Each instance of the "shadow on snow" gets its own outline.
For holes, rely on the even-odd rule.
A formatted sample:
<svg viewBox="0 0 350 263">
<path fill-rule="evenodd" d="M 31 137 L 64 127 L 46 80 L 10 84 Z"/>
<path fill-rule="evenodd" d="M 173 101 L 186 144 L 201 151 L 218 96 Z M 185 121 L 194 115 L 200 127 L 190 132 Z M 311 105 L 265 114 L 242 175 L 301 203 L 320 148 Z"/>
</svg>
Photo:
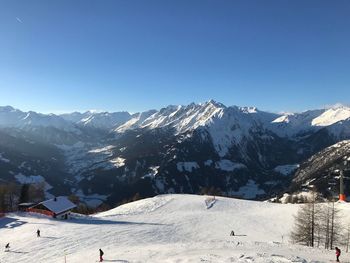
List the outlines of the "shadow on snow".
<svg viewBox="0 0 350 263">
<path fill-rule="evenodd" d="M 6 217 L 0 220 L 0 228 L 13 228 L 18 227 L 27 223 L 26 221 L 23 221 L 16 218 Z"/>
</svg>

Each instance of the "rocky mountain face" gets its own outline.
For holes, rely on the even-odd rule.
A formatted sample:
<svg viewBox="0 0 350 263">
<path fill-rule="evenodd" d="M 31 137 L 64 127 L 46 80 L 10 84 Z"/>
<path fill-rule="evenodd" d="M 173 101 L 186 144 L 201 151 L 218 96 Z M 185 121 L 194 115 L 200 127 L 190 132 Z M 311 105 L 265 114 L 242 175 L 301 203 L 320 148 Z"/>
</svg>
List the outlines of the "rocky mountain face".
<svg viewBox="0 0 350 263">
<path fill-rule="evenodd" d="M 265 199 L 289 189 L 296 191 L 315 177 L 324 176 L 309 169 L 311 159 L 328 154 L 327 147 L 350 137 L 350 109 L 342 106 L 329 109 L 314 110 L 296 114 L 278 114 L 260 111 L 252 107 L 228 107 L 212 100 L 202 104 L 193 104 L 182 106 L 169 106 L 160 110 L 154 110 L 133 114 L 125 112 L 91 112 L 56 115 L 46 115 L 33 112 L 23 112 L 8 106 L 0 108 L 0 181 L 15 181 L 21 183 L 45 183 L 47 194 L 62 195 L 74 194 L 93 207 L 103 202 L 114 205 L 137 194 L 143 198 L 163 193 L 197 193 L 211 191 L 221 192 L 221 194 L 249 199 Z M 320 166 L 322 171 L 327 168 Z"/>
<path fill-rule="evenodd" d="M 315 187 L 318 191 L 322 192 L 325 197 L 337 196 L 339 192 L 339 183 L 340 171 L 342 169 L 346 186 L 350 186 L 349 182 L 350 168 L 350 140 L 345 140 L 326 148 L 319 152 L 313 155 L 300 165 L 299 169 L 296 171 L 290 187 L 291 192 L 297 192 L 304 188 L 309 190 L 310 186 Z"/>
</svg>

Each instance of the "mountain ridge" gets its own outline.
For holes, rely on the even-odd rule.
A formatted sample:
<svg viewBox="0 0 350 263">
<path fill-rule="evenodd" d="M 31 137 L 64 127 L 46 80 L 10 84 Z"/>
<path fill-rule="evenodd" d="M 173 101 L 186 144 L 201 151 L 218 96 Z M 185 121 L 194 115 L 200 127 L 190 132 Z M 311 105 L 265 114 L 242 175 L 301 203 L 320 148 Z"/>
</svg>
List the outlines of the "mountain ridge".
<svg viewBox="0 0 350 263">
<path fill-rule="evenodd" d="M 7 180 L 16 180 L 32 176 L 42 176 L 51 187 L 50 194 L 70 193 L 77 195 L 83 200 L 92 200 L 114 204 L 126 198 L 131 198 L 137 193 L 145 197 L 165 193 L 198 193 L 210 188 L 220 189 L 224 195 L 255 199 L 262 199 L 270 197 L 288 189 L 294 175 L 295 169 L 314 154 L 333 144 L 345 139 L 350 139 L 350 120 L 348 116 L 349 108 L 345 106 L 320 110 L 314 110 L 291 114 L 279 114 L 262 111 L 254 107 L 227 106 L 211 100 L 204 103 L 183 105 L 171 105 L 161 109 L 131 114 L 127 112 L 89 112 L 57 115 L 20 111 L 9 106 L 0 107 L 0 131 L 13 140 L 15 147 L 10 147 L 0 140 L 0 152 L 3 159 L 11 163 L 0 161 L 0 171 Z M 31 158 L 37 148 L 49 153 L 53 149 L 51 156 L 60 163 L 48 162 Z M 28 146 L 29 152 L 24 156 L 19 150 L 22 143 Z M 33 167 L 31 172 L 21 164 L 28 157 L 27 166 Z M 47 146 L 40 148 L 40 143 Z M 54 166 L 57 172 L 52 173 Z M 53 177 L 61 173 L 61 177 Z"/>
</svg>

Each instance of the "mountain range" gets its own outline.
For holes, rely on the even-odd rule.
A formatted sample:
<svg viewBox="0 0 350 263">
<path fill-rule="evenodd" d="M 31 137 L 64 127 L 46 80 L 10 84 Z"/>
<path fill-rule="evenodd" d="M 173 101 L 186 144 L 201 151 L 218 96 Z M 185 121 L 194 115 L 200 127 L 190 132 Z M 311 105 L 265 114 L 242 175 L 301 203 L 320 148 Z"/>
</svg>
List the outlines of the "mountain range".
<svg viewBox="0 0 350 263">
<path fill-rule="evenodd" d="M 326 109 L 311 110 L 299 113 L 273 113 L 259 110 L 253 107 L 226 106 L 218 102 L 211 100 L 204 103 L 184 105 L 171 105 L 159 110 L 153 110 L 132 114 L 125 112 L 76 112 L 58 115 L 37 113 L 32 111 L 24 112 L 9 106 L 0 107 L 0 182 L 37 183 L 44 182 L 47 195 L 76 195 L 83 201 L 92 206 L 97 206 L 103 203 L 114 205 L 136 196 L 147 197 L 165 193 L 201 193 L 211 191 L 225 195 L 250 199 L 267 199 L 287 191 L 291 193 L 302 191 L 306 183 L 316 181 L 320 192 L 326 195 L 330 193 L 326 181 L 317 179 L 334 170 L 350 155 L 345 145 L 349 145 L 350 133 L 350 108 L 345 106 L 336 106 Z M 330 149 L 339 149 L 334 153 L 338 158 L 329 158 Z M 309 167 L 320 167 L 317 173 Z M 326 166 L 318 165 L 318 163 L 327 162 Z"/>
</svg>

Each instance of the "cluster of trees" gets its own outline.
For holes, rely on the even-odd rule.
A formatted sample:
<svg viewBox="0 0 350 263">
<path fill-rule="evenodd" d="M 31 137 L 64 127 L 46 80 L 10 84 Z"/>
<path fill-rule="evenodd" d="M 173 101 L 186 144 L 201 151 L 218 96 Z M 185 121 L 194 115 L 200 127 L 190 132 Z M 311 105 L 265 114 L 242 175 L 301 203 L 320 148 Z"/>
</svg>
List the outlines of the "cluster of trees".
<svg viewBox="0 0 350 263">
<path fill-rule="evenodd" d="M 302 195 L 289 195 L 285 198 L 284 203 L 293 203 L 291 204 L 300 203 L 306 203 L 308 202 L 308 198 L 306 196 Z"/>
<path fill-rule="evenodd" d="M 109 204 L 103 203 L 97 207 L 91 207 L 81 201 L 79 197 L 73 194 L 68 197 L 68 198 L 70 201 L 77 205 L 77 207 L 72 211 L 76 213 L 88 215 L 97 213 L 109 210 L 112 208 L 108 205 Z"/>
<path fill-rule="evenodd" d="M 298 211 L 295 217 L 295 224 L 291 234 L 291 240 L 295 243 L 313 247 L 315 246 L 319 247 L 323 247 L 326 249 L 333 249 L 337 245 L 342 245 L 346 246 L 348 251 L 350 232 L 350 228 L 347 229 L 347 234 L 341 221 L 341 215 L 334 202 L 335 201 L 323 202 L 317 202 L 318 200 L 316 193 L 312 193 L 312 196 L 307 203 L 303 204 Z"/>
<path fill-rule="evenodd" d="M 9 212 L 16 211 L 19 203 L 30 202 L 34 203 L 43 201 L 45 197 L 45 183 L 33 184 L 25 184 L 21 185 L 13 183 L 0 184 L 0 212 Z"/>
<path fill-rule="evenodd" d="M 18 202 L 19 190 L 18 186 L 15 184 L 12 183 L 8 184 L 1 184 L 0 187 L 0 212 L 14 211 L 17 207 Z"/>
</svg>

